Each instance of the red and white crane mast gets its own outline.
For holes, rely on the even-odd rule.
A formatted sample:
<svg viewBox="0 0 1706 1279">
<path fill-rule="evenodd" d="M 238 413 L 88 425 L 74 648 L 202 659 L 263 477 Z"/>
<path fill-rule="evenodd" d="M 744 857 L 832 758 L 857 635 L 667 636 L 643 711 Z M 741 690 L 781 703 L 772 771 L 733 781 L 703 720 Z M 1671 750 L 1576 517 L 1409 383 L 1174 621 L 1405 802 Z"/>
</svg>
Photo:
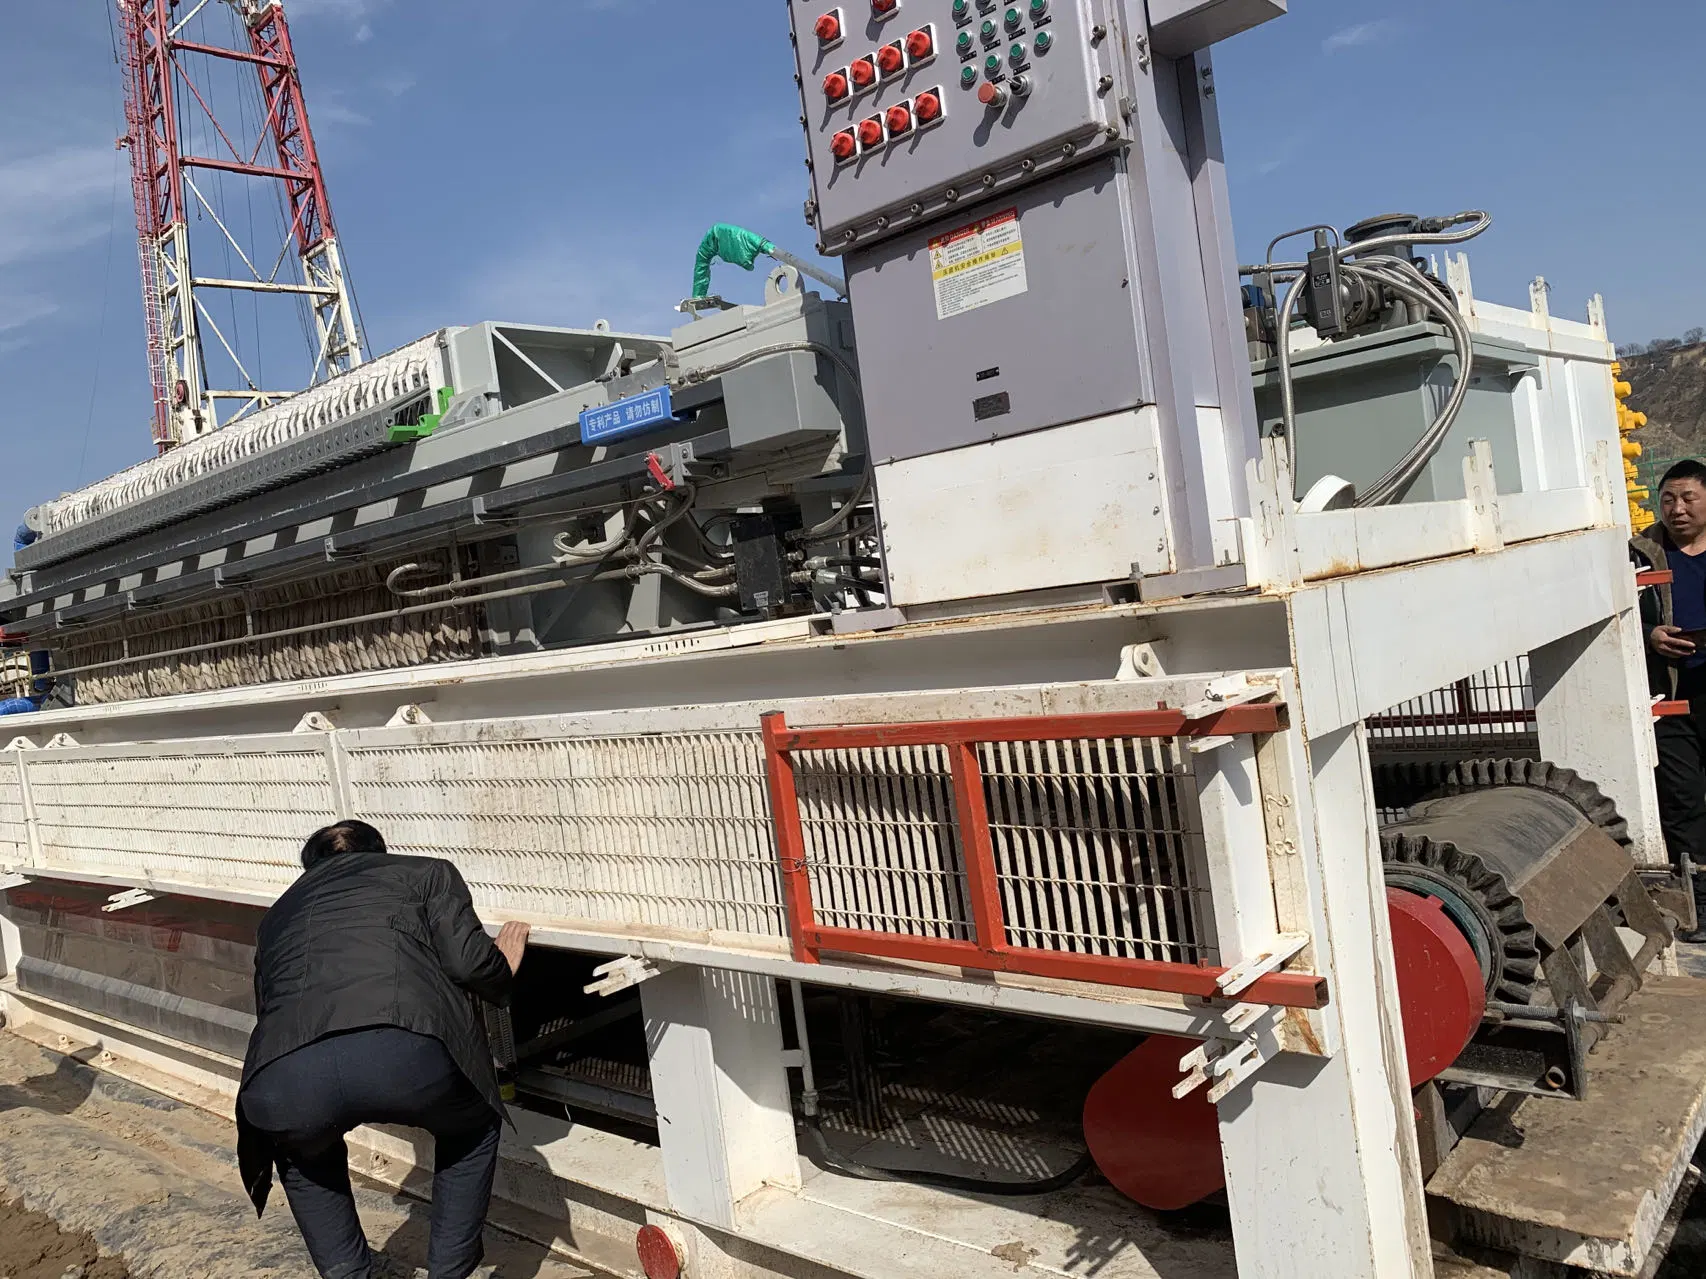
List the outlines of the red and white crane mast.
<svg viewBox="0 0 1706 1279">
<path fill-rule="evenodd" d="M 363 361 L 362 342 L 283 7 L 279 0 L 216 0 L 235 11 L 247 40 L 224 45 L 184 37 L 191 24 L 214 0 L 116 0 L 122 31 L 121 57 L 126 68 L 126 139 L 131 155 L 153 401 L 153 438 L 162 451 L 290 395 L 252 378 L 232 337 L 223 331 L 203 295 L 225 290 L 308 299 L 318 339 L 311 382 L 349 370 Z M 277 256 L 241 242 L 197 180 L 197 174 L 230 174 L 277 184 L 287 231 Z M 198 72 L 222 62 L 251 65 L 259 80 L 259 128 L 226 128 L 231 109 Z M 225 279 L 197 274 L 192 266 L 190 224 L 199 207 L 235 250 L 244 270 Z M 235 387 L 219 388 L 208 372 L 207 338 L 217 341 L 236 370 Z M 218 143 L 195 154 L 187 117 L 206 117 L 199 134 Z M 293 278 L 282 278 L 288 261 L 297 263 Z"/>
</svg>

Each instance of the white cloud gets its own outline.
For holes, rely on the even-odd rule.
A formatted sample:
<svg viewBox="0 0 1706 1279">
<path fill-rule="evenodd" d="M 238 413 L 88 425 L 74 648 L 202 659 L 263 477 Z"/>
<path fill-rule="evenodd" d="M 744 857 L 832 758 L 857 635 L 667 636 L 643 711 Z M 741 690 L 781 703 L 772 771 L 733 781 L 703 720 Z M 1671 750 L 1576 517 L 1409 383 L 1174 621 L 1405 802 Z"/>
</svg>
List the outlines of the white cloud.
<svg viewBox="0 0 1706 1279">
<path fill-rule="evenodd" d="M 322 92 L 311 108 L 311 113 L 316 124 L 322 123 L 352 127 L 366 127 L 372 124 L 370 117 L 348 105 L 340 92 Z"/>
<path fill-rule="evenodd" d="M 105 234 L 110 227 L 116 167 L 124 161 L 108 146 L 62 148 L 45 154 L 0 163 L 0 267 L 30 261 L 85 244 Z"/>
<path fill-rule="evenodd" d="M 1398 24 L 1392 20 L 1381 20 L 1353 25 L 1341 29 L 1328 36 L 1322 46 L 1323 53 L 1328 55 L 1354 48 L 1384 43 L 1396 35 Z"/>
<path fill-rule="evenodd" d="M 0 334 L 10 333 L 53 315 L 61 309 L 58 303 L 43 295 L 31 294 L 12 295 L 0 293 Z"/>
<path fill-rule="evenodd" d="M 287 0 L 286 7 L 287 17 L 294 21 L 302 19 L 312 20 L 325 19 L 344 23 L 354 28 L 354 40 L 364 43 L 373 37 L 372 17 L 388 4 L 390 0 Z"/>
</svg>

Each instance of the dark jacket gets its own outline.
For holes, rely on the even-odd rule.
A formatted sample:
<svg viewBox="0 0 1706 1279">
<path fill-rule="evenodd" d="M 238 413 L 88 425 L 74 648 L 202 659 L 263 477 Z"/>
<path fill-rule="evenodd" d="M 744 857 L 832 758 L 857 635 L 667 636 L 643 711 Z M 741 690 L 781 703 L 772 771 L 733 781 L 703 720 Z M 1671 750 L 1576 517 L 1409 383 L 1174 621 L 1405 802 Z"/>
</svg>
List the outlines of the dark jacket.
<svg viewBox="0 0 1706 1279">
<path fill-rule="evenodd" d="M 514 984 L 511 969 L 478 920 L 467 885 L 453 864 L 439 859 L 353 853 L 330 856 L 300 877 L 265 916 L 258 931 L 255 980 L 257 1020 L 243 1069 L 244 1086 L 264 1067 L 296 1049 L 331 1034 L 378 1026 L 395 1026 L 440 1039 L 459 1068 L 501 1117 L 504 1110 L 491 1052 L 472 995 L 504 1007 Z M 240 1169 L 245 1187 L 260 1212 L 270 1189 L 274 1151 L 270 1139 L 245 1121 L 240 1091 L 237 1109 Z"/>
<path fill-rule="evenodd" d="M 1646 658 L 1650 690 L 1653 696 L 1675 699 L 1677 693 L 1680 667 L 1652 651 L 1650 640 L 1652 630 L 1659 625 L 1674 625 L 1674 603 L 1672 587 L 1668 584 L 1642 588 L 1639 594 L 1639 606 L 1642 624 L 1643 646 Z M 1631 542 L 1631 557 L 1639 567 L 1661 571 L 1669 571 L 1668 555 L 1676 549 L 1663 523 L 1656 523 L 1645 533 L 1634 537 Z"/>
</svg>

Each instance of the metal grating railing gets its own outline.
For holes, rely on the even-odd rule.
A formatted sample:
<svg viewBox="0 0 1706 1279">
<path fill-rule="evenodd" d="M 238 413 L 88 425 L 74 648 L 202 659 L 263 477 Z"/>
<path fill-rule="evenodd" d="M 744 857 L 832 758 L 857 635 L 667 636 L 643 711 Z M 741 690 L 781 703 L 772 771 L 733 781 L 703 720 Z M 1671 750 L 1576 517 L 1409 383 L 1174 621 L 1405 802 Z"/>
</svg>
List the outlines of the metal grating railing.
<svg viewBox="0 0 1706 1279">
<path fill-rule="evenodd" d="M 1240 706 L 1194 721 L 1175 711 L 790 729 L 779 712 L 763 719 L 773 811 L 795 957 L 811 963 L 832 952 L 1211 996 L 1221 973 L 1210 937 L 1203 826 L 1184 738 L 1279 732 L 1285 708 L 1271 703 Z M 1323 995 L 1318 978 L 1281 972 L 1261 978 L 1243 996 L 1254 1002 L 1316 1006 Z"/>
<path fill-rule="evenodd" d="M 352 813 L 379 826 L 396 852 L 449 858 L 458 864 L 481 904 L 542 916 L 604 924 L 784 937 L 786 932 L 768 814 L 761 739 L 757 733 L 721 733 L 352 746 L 347 754 Z"/>
<path fill-rule="evenodd" d="M 1192 774 L 1176 741 L 1127 739 L 982 743 L 976 746 L 1007 945 L 1020 948 L 1188 963 L 1213 961 L 1197 922 L 1207 891 L 1196 879 L 1203 839 Z M 829 928 L 964 942 L 976 941 L 976 929 L 956 808 L 950 747 L 929 745 L 801 752 L 794 764 L 806 865 L 817 920 Z"/>
<path fill-rule="evenodd" d="M 1527 656 L 1521 656 L 1417 698 L 1408 700 L 1366 720 L 1371 749 L 1381 752 L 1428 751 L 1461 744 L 1516 748 L 1532 743 L 1538 734 L 1533 685 Z"/>
<path fill-rule="evenodd" d="M 0 863 L 22 864 L 29 859 L 30 850 L 21 776 L 16 764 L 10 759 L 0 755 Z"/>
<path fill-rule="evenodd" d="M 900 933 L 909 936 L 970 941 L 975 934 L 953 802 L 951 765 L 943 745 L 822 751 L 797 759 L 796 771 L 801 819 L 808 851 L 807 868 L 818 918 L 830 927 Z"/>
<path fill-rule="evenodd" d="M 334 795 L 322 746 L 314 742 L 296 750 L 275 749 L 250 753 L 204 753 L 51 755 L 28 761 L 29 781 L 43 861 L 57 869 L 120 877 L 144 876 L 191 883 L 209 879 L 228 887 L 282 890 L 300 873 L 299 853 L 305 834 L 335 819 Z"/>
<path fill-rule="evenodd" d="M 1008 944 L 1019 947 L 1183 963 L 1214 963 L 1218 958 L 1200 923 L 1208 909 L 1207 886 L 1198 880 L 1203 854 L 1203 827 L 1187 753 L 1179 738 L 1119 738 L 1060 741 L 982 743 L 978 750 L 998 882 L 1001 890 Z"/>
</svg>

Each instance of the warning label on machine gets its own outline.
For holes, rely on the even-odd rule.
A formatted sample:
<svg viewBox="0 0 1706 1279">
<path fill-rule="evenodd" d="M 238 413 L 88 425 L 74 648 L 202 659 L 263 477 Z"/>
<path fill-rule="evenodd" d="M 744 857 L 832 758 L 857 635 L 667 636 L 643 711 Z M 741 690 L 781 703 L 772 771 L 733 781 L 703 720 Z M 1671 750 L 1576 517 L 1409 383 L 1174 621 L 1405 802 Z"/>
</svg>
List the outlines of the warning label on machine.
<svg viewBox="0 0 1706 1279">
<path fill-rule="evenodd" d="M 1015 207 L 930 240 L 929 245 L 938 319 L 946 319 L 1028 291 L 1021 227 Z"/>
</svg>

